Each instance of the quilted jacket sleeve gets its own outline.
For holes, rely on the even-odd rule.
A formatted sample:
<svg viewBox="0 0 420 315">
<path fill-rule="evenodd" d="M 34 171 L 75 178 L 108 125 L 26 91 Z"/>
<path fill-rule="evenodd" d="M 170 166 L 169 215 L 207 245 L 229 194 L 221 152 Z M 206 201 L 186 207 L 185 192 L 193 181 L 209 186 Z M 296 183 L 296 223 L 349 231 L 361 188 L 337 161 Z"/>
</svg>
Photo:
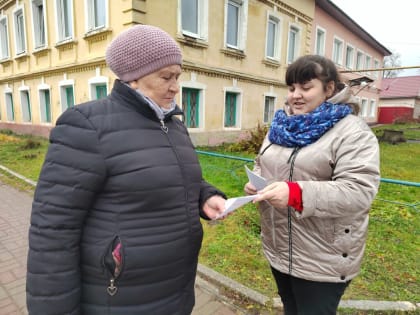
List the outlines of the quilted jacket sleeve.
<svg viewBox="0 0 420 315">
<path fill-rule="evenodd" d="M 205 214 L 203 210 L 203 206 L 207 199 L 215 195 L 219 195 L 226 199 L 227 199 L 227 197 L 224 193 L 205 181 L 206 180 L 202 180 L 200 194 L 200 206 L 199 204 L 200 217 L 201 217 L 206 220 L 210 220 L 210 218 Z"/>
<path fill-rule="evenodd" d="M 88 119 L 75 108 L 66 111 L 59 119 L 50 136 L 50 145 L 42 169 L 36 189 L 32 206 L 31 223 L 29 234 L 29 248 L 27 270 L 27 305 L 29 314 L 80 314 L 80 289 L 79 247 L 84 219 L 94 201 L 95 195 L 101 188 L 105 175 L 105 165 L 99 150 L 97 134 Z"/>
<path fill-rule="evenodd" d="M 379 146 L 375 135 L 366 127 L 360 127 L 360 129 L 345 136 L 336 151 L 336 164 L 334 168 L 331 181 L 297 181 L 302 188 L 304 210 L 300 216 L 301 218 L 312 216 L 335 218 L 345 216 L 351 213 L 368 211 L 375 196 L 378 190 L 380 180 L 379 157 Z"/>
</svg>

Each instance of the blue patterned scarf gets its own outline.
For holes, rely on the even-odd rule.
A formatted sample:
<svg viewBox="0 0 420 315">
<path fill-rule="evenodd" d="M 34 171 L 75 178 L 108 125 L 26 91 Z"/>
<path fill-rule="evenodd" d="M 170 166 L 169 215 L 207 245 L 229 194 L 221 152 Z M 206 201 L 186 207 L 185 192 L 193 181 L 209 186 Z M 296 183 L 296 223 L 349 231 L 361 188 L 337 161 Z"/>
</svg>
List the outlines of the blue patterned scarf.
<svg viewBox="0 0 420 315">
<path fill-rule="evenodd" d="M 298 115 L 287 115 L 284 110 L 279 110 L 276 112 L 271 125 L 269 133 L 269 140 L 273 143 L 287 147 L 303 147 L 315 142 L 325 133 L 343 118 L 352 112 L 352 110 L 350 106 L 343 104 L 333 104 L 328 102 L 324 102 L 314 110 L 309 113 Z"/>
</svg>

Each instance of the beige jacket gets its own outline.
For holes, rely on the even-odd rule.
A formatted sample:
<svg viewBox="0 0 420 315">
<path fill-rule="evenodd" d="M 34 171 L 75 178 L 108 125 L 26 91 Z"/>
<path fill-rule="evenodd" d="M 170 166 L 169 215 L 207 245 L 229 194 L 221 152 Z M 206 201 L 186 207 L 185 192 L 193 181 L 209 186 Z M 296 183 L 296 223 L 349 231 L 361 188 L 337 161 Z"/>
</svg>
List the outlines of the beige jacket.
<svg viewBox="0 0 420 315">
<path fill-rule="evenodd" d="M 260 202 L 262 238 L 264 252 L 271 266 L 280 271 L 296 277 L 314 281 L 329 282 L 345 282 L 356 276 L 359 272 L 365 247 L 368 225 L 368 215 L 371 204 L 377 192 L 380 180 L 379 165 L 379 146 L 375 136 L 363 120 L 353 115 L 348 115 L 339 122 L 316 142 L 301 149 L 297 153 L 294 160 L 290 158 L 294 149 L 271 144 L 266 137 L 256 161 L 255 170 L 269 181 L 281 181 L 288 180 L 292 170 L 292 180 L 297 181 L 302 190 L 303 211 L 300 213 L 291 208 L 287 209 L 276 209 L 267 202 Z"/>
</svg>

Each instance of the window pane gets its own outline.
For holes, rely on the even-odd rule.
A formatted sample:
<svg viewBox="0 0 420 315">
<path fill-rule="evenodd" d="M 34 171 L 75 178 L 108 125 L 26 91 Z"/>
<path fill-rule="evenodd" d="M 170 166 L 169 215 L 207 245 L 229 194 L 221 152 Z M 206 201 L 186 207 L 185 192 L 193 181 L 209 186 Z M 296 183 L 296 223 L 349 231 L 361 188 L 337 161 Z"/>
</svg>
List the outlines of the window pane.
<svg viewBox="0 0 420 315">
<path fill-rule="evenodd" d="M 188 128 L 198 128 L 199 126 L 199 90 L 195 89 L 184 88 L 182 92 L 182 105 L 184 109 L 185 115 L 185 123 Z"/>
<path fill-rule="evenodd" d="M 325 35 L 323 31 L 321 30 L 317 30 L 317 36 L 316 49 L 316 53 L 319 55 L 323 55 L 324 53 L 324 35 Z"/>
<path fill-rule="evenodd" d="M 268 123 L 271 122 L 274 116 L 274 102 L 275 98 L 273 97 L 267 96 L 265 97 L 264 116 L 264 123 Z"/>
<path fill-rule="evenodd" d="M 24 18 L 22 12 L 23 11 L 21 11 L 16 14 L 16 34 L 17 38 L 16 39 L 17 51 L 18 55 L 19 53 L 23 53 L 25 50 L 25 37 L 24 22 Z"/>
<path fill-rule="evenodd" d="M 95 28 L 104 27 L 105 25 L 106 18 L 105 7 L 105 0 L 93 0 L 94 4 L 93 11 L 94 9 L 94 26 Z"/>
<path fill-rule="evenodd" d="M 14 121 L 15 119 L 14 115 L 14 111 L 13 98 L 11 93 L 6 93 L 6 102 L 7 120 L 10 121 Z"/>
<path fill-rule="evenodd" d="M 225 104 L 225 127 L 234 127 L 236 124 L 236 98 L 237 94 L 233 93 L 226 93 Z"/>
<path fill-rule="evenodd" d="M 68 108 L 74 106 L 73 89 L 73 87 L 71 86 L 65 88 L 66 102 L 66 107 Z"/>
<path fill-rule="evenodd" d="M 227 44 L 233 46 L 238 47 L 238 37 L 239 15 L 239 7 L 236 5 L 231 4 L 233 3 L 229 3 L 228 6 L 228 11 L 227 32 Z"/>
<path fill-rule="evenodd" d="M 198 34 L 198 0 L 182 0 L 182 29 L 189 32 L 196 34 Z"/>
<path fill-rule="evenodd" d="M 106 97 L 107 95 L 107 90 L 106 85 L 96 85 L 95 90 L 96 88 L 96 99 L 100 99 Z"/>
<path fill-rule="evenodd" d="M 267 56 L 271 57 L 275 57 L 275 50 L 276 30 L 276 23 L 270 19 L 268 22 L 267 42 Z"/>
<path fill-rule="evenodd" d="M 0 22 L 0 45 L 1 49 L 0 51 L 1 55 L 0 58 L 3 59 L 8 58 L 9 56 L 8 38 L 7 21 L 6 19 L 2 19 Z"/>
<path fill-rule="evenodd" d="M 298 30 L 294 28 L 291 28 L 289 32 L 289 38 L 288 57 L 288 62 L 290 63 L 294 61 L 296 53 L 297 43 L 297 34 Z"/>
</svg>

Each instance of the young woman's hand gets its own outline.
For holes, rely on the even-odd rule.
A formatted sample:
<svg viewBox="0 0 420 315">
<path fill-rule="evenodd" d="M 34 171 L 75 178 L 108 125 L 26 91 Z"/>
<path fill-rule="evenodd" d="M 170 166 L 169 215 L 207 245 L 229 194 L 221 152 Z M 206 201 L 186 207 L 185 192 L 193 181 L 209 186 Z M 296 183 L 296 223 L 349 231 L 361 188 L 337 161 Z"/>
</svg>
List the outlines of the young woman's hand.
<svg viewBox="0 0 420 315">
<path fill-rule="evenodd" d="M 270 203 L 273 207 L 278 208 L 286 208 L 288 204 L 289 194 L 289 188 L 286 182 L 274 182 L 265 187 L 262 191 L 258 191 L 258 195 L 253 201 L 254 203 L 265 200 Z"/>
</svg>

